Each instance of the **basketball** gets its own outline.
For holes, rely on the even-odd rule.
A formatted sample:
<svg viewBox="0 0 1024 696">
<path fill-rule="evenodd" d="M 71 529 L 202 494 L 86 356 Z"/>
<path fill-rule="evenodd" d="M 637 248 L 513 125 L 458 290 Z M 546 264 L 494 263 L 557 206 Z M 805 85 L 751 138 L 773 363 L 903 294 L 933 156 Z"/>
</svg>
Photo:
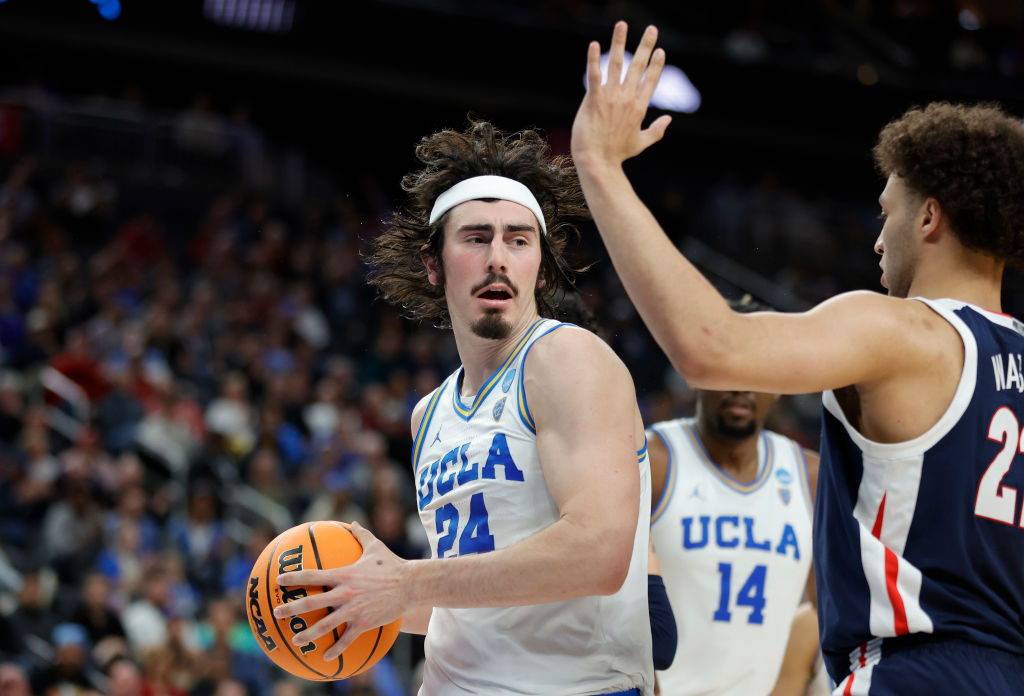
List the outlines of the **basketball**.
<svg viewBox="0 0 1024 696">
<path fill-rule="evenodd" d="M 331 681 L 350 677 L 372 667 L 392 646 L 398 634 L 402 618 L 362 633 L 338 659 L 326 662 L 322 654 L 334 643 L 347 624 L 342 624 L 331 632 L 303 646 L 294 646 L 291 638 L 328 614 L 327 608 L 284 619 L 274 619 L 273 610 L 281 604 L 324 591 L 326 587 L 312 586 L 281 587 L 277 582 L 278 574 L 305 569 L 327 569 L 349 565 L 360 558 L 363 549 L 346 524 L 330 521 L 319 521 L 297 525 L 283 532 L 267 545 L 257 560 L 250 574 L 245 592 L 248 620 L 253 634 L 268 657 L 283 670 L 308 680 Z"/>
</svg>

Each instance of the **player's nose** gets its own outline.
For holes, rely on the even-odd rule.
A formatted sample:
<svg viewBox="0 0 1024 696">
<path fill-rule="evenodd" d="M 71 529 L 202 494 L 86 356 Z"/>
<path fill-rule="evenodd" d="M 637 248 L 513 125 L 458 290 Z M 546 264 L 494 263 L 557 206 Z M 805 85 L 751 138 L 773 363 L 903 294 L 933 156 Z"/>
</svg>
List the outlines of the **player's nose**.
<svg viewBox="0 0 1024 696">
<path fill-rule="evenodd" d="M 493 272 L 507 272 L 508 266 L 508 252 L 504 242 L 499 235 L 495 235 L 489 246 L 489 253 L 487 259 L 488 267 L 488 271 Z"/>
</svg>

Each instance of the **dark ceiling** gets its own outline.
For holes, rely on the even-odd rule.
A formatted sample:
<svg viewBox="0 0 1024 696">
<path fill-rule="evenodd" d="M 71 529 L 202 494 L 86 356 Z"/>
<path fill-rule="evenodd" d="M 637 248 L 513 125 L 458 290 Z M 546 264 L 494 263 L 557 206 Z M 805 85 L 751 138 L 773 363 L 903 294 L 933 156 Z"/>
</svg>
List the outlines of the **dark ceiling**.
<svg viewBox="0 0 1024 696">
<path fill-rule="evenodd" d="M 631 21 L 631 44 L 647 22 L 658 23 L 670 61 L 682 67 L 702 92 L 704 103 L 698 113 L 677 118 L 666 154 L 703 158 L 788 155 L 831 162 L 865 162 L 874 135 L 884 122 L 913 104 L 933 99 L 1001 101 L 1018 113 L 1024 110 L 1024 66 L 1020 2 L 879 2 L 830 0 L 718 2 L 590 2 L 579 0 L 480 2 L 445 0 L 354 2 L 343 0 L 275 0 L 294 9 L 293 27 L 286 34 L 225 27 L 209 21 L 212 6 L 239 8 L 241 0 L 122 0 L 116 21 L 103 20 L 97 9 L 113 0 L 0 0 L 0 52 L 9 84 L 36 79 L 64 91 L 116 95 L 128 86 L 138 87 L 146 103 L 157 108 L 184 108 L 197 90 L 210 92 L 216 107 L 226 112 L 239 102 L 250 104 L 256 121 L 278 138 L 307 138 L 328 157 L 406 152 L 416 137 L 443 126 L 460 126 L 469 111 L 495 120 L 506 129 L 537 125 L 556 132 L 567 130 L 582 93 L 583 58 L 589 39 L 606 41 L 615 18 Z M 981 22 L 977 32 L 963 29 L 964 6 Z"/>
</svg>

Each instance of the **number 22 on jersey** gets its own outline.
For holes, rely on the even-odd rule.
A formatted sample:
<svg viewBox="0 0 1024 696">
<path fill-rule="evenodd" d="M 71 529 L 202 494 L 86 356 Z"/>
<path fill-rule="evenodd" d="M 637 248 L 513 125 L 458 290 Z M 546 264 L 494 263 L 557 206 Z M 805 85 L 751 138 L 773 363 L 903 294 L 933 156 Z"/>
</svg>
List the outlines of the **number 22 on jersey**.
<svg viewBox="0 0 1024 696">
<path fill-rule="evenodd" d="M 976 496 L 975 515 L 1009 525 L 1014 525 L 1017 506 L 1017 489 L 1001 484 L 1008 473 L 1018 452 L 1024 453 L 1024 432 L 1020 432 L 1020 427 L 1015 414 L 1006 406 L 997 409 L 991 420 L 988 433 L 988 439 L 1002 443 L 1003 447 L 986 469 L 979 483 Z M 1019 526 L 1024 528 L 1024 514 L 1019 521 Z"/>
</svg>

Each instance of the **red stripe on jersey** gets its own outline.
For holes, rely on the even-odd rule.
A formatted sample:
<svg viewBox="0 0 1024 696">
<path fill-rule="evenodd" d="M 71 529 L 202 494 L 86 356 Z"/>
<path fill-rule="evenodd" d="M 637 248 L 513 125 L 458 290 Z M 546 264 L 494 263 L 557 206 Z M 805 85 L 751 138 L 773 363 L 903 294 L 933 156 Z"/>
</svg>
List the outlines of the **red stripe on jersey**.
<svg viewBox="0 0 1024 696">
<path fill-rule="evenodd" d="M 843 696 L 852 696 L 852 688 L 854 680 L 854 675 L 852 672 L 848 677 L 846 687 L 843 692 Z"/>
<path fill-rule="evenodd" d="M 886 546 L 885 551 L 885 563 L 886 583 L 888 594 L 894 613 L 894 628 L 896 635 L 903 635 L 909 632 L 905 607 L 897 585 L 898 568 L 899 560 L 895 553 Z"/>
<path fill-rule="evenodd" d="M 887 494 L 886 492 L 881 500 L 872 531 L 872 535 L 876 538 L 880 539 L 881 530 Z"/>
<path fill-rule="evenodd" d="M 885 572 L 887 593 L 894 612 L 894 629 L 896 635 L 902 635 L 909 632 L 907 621 L 905 605 L 900 595 L 897 583 L 899 566 L 899 557 L 885 545 Z M 887 492 L 881 500 L 872 531 L 872 535 L 880 539 L 884 515 Z"/>
</svg>

